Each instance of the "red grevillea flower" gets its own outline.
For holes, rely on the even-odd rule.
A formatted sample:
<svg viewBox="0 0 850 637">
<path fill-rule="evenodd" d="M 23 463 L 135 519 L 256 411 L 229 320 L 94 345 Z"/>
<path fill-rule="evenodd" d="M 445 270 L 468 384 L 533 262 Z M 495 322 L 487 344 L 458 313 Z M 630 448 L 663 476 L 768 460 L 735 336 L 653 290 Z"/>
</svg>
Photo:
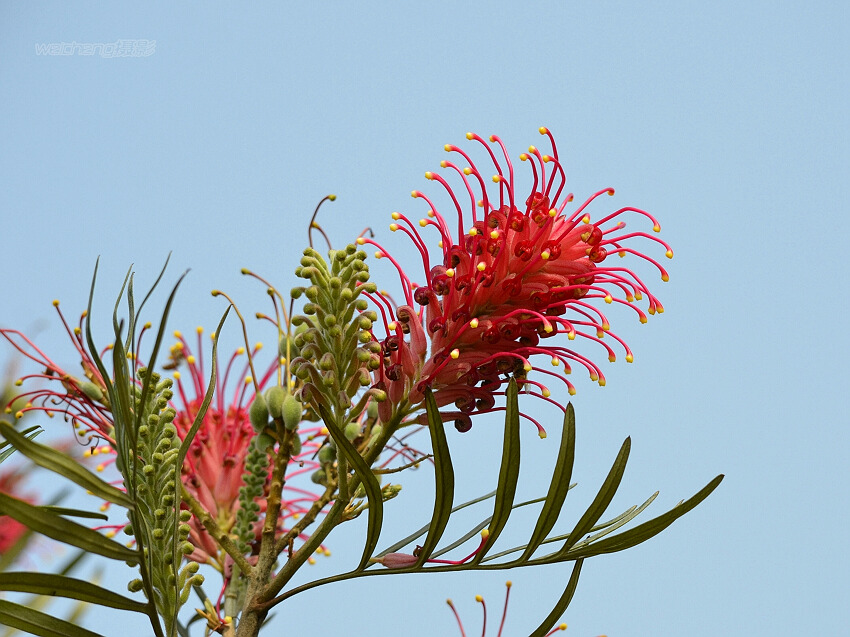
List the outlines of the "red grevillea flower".
<svg viewBox="0 0 850 637">
<path fill-rule="evenodd" d="M 540 128 L 551 144 L 551 154 L 543 154 L 534 146 L 518 157 L 531 165 L 533 182 L 530 194 L 522 200 L 516 192 L 513 166 L 501 139 L 491 135 L 489 144 L 471 132 L 466 137 L 485 148 L 496 173 L 492 178 L 498 193 L 488 193 L 485 177 L 466 152 L 451 144 L 445 150 L 462 158 L 464 167 L 445 159 L 440 165 L 461 178 L 462 187 L 455 189 L 439 174 L 427 172 L 426 179 L 439 182 L 450 196 L 457 218 L 457 235 L 453 235 L 453 223 L 419 190 L 411 195 L 428 203 L 427 217 L 416 224 L 396 211 L 390 229 L 407 234 L 420 254 L 424 268 L 424 282 L 417 286 L 382 245 L 362 236 L 357 243 L 376 245 L 378 258 L 387 257 L 399 270 L 405 303 L 397 307 L 384 296 L 372 295 L 383 316 L 387 335 L 382 341 L 383 361 L 375 380 L 389 391 L 388 405 L 415 406 L 422 401 L 424 389 L 431 387 L 440 407 L 454 404 L 459 411 L 444 413 L 444 418 L 454 418 L 460 431 L 470 428 L 469 414 L 492 411 L 502 386 L 512 375 L 527 392 L 549 400 L 550 391 L 541 382 L 526 377 L 533 370 L 561 379 L 573 395 L 575 387 L 566 377 L 575 365 L 586 369 L 591 379 L 604 386 L 606 378 L 597 363 L 580 351 L 552 337 L 565 336 L 567 341 L 591 341 L 602 347 L 610 361 L 616 360 L 615 347 L 623 349 L 627 363 L 634 359 L 627 344 L 610 330 L 609 321 L 598 305 L 617 303 L 631 308 L 643 323 L 647 320 L 645 312 L 634 303 L 645 298 L 649 315 L 664 309 L 635 271 L 610 263 L 613 253 L 636 256 L 656 266 L 665 282 L 669 275 L 659 263 L 631 245 L 631 239 L 646 239 L 663 247 L 671 259 L 670 245 L 643 231 L 625 232 L 626 216 L 649 220 L 655 233 L 661 226 L 648 212 L 627 206 L 592 221 L 590 206 L 602 194 L 614 195 L 614 189 L 601 190 L 570 211 L 573 194 L 564 194 L 565 174 L 549 129 Z M 432 255 L 417 227 L 433 227 L 439 239 L 439 254 Z M 532 365 L 532 357 L 546 356 L 559 371 L 542 370 Z"/>
<path fill-rule="evenodd" d="M 255 388 L 266 389 L 278 370 L 277 361 L 266 369 L 255 386 L 244 347 L 235 350 L 224 368 L 218 365 L 217 383 L 213 400 L 191 445 L 183 466 L 183 484 L 187 491 L 211 513 L 222 530 L 230 531 L 235 523 L 239 505 L 239 490 L 242 486 L 249 446 L 255 434 L 250 422 L 248 409 L 255 396 Z M 323 427 L 312 426 L 299 428 L 302 443 L 300 453 L 293 457 L 286 478 L 278 524 L 280 533 L 287 533 L 290 525 L 310 509 L 319 496 L 305 486 L 316 487 L 310 481 L 297 480 L 298 476 L 312 473 L 321 466 L 314 456 L 328 433 Z M 171 349 L 171 366 L 189 367 L 186 379 L 179 371 L 174 371 L 177 393 L 180 399 L 174 423 L 181 439 L 191 427 L 206 392 L 208 379 L 201 355 L 195 356 L 181 333 L 176 331 L 177 343 Z M 201 562 L 220 561 L 224 559 L 216 544 L 199 522 L 193 518 L 190 524 L 190 539 L 197 549 L 189 558 Z M 258 501 L 261 519 L 266 507 L 266 501 L 261 497 Z M 202 352 L 201 341 L 202 329 L 198 328 L 198 352 Z M 257 344 L 250 356 L 256 355 L 262 345 Z M 310 536 L 302 533 L 301 540 Z"/>
<path fill-rule="evenodd" d="M 235 522 L 246 459 L 254 433 L 248 417 L 248 408 L 255 395 L 254 388 L 264 389 L 272 380 L 279 365 L 275 360 L 254 385 L 247 362 L 236 364 L 246 351 L 239 347 L 224 368 L 217 364 L 217 383 L 213 399 L 184 462 L 182 477 L 184 488 L 210 512 L 223 530 L 229 531 Z M 21 401 L 26 403 L 15 415 L 19 418 L 28 412 L 42 413 L 52 417 L 58 414 L 71 424 L 79 442 L 93 447 L 85 454 L 106 456 L 96 468 L 102 472 L 115 458 L 114 424 L 105 383 L 83 341 L 86 313 L 82 314 L 78 325 L 72 328 L 59 308 L 59 302 L 54 300 L 54 305 L 76 351 L 82 370 L 82 378 L 70 374 L 55 362 L 30 339 L 18 330 L 0 329 L 0 334 L 22 355 L 39 366 L 44 371 L 25 375 L 14 383 L 18 386 L 32 383 L 35 387 L 13 397 L 6 406 L 7 412 Z M 208 375 L 203 366 L 200 327 L 198 333 L 198 357 L 194 355 L 180 333 L 176 333 L 178 341 L 171 351 L 170 370 L 185 365 L 188 369 L 186 378 L 174 370 L 176 389 L 172 406 L 177 413 L 174 423 L 182 440 L 192 424 L 207 390 Z M 320 427 L 303 427 L 298 431 L 302 438 L 302 451 L 292 462 L 282 500 L 279 527 L 281 533 L 288 531 L 290 524 L 308 510 L 319 496 L 309 488 L 315 486 L 308 480 L 295 479 L 302 474 L 309 474 L 321 465 L 312 458 L 328 433 Z M 197 549 L 189 559 L 213 564 L 224 570 L 224 556 L 199 522 L 192 518 L 190 538 Z M 98 528 L 111 537 L 123 526 L 111 524 Z M 136 351 L 140 351 L 142 338 L 151 325 L 145 324 L 139 334 Z M 261 517 L 267 503 L 261 497 L 258 502 Z M 108 360 L 109 345 L 99 356 Z M 138 369 L 143 362 L 132 360 L 133 367 Z M 120 486 L 121 479 L 113 481 Z"/>
</svg>

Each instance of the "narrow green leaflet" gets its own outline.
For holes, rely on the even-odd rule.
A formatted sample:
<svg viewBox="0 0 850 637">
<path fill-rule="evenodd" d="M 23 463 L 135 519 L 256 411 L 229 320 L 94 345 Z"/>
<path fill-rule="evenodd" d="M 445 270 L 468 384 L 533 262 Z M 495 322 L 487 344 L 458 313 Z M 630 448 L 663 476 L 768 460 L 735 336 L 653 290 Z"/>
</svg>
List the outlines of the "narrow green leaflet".
<svg viewBox="0 0 850 637">
<path fill-rule="evenodd" d="M 4 440 L 0 442 L 0 464 L 15 452 L 15 448 L 13 447 L 6 449 L 10 444 L 8 441 Z M 38 426 L 34 426 L 20 432 L 20 434 L 31 440 L 41 433 L 43 430 Z M 0 420 L 0 424 L 12 427 L 11 424 L 4 420 Z"/>
<path fill-rule="evenodd" d="M 0 493 L 0 514 L 8 515 L 34 531 L 61 542 L 113 559 L 137 563 L 139 556 L 137 552 L 86 527 L 66 519 L 56 514 Z"/>
<path fill-rule="evenodd" d="M 576 551 L 571 551 L 567 553 L 569 559 L 583 558 L 604 553 L 610 553 L 624 550 L 641 543 L 655 536 L 671 525 L 675 520 L 689 512 L 710 495 L 723 479 L 724 475 L 720 474 L 716 477 L 695 495 L 674 507 L 668 512 L 617 535 L 591 544 Z"/>
<path fill-rule="evenodd" d="M 65 454 L 45 445 L 30 440 L 5 422 L 0 422 L 0 433 L 17 449 L 37 465 L 55 472 L 67 478 L 102 499 L 122 506 L 126 508 L 132 508 L 133 500 L 125 493 L 100 479 L 85 468 L 78 462 Z"/>
<path fill-rule="evenodd" d="M 569 489 L 575 454 L 575 415 L 573 407 L 570 402 L 566 409 L 562 430 L 559 452 L 546 500 L 527 546 L 519 561 L 526 561 L 540 545 L 554 526 L 559 516 Z"/>
<path fill-rule="evenodd" d="M 30 633 L 39 637 L 104 637 L 99 634 L 77 626 L 69 622 L 15 603 L 0 599 L 0 624 Z"/>
<path fill-rule="evenodd" d="M 87 581 L 51 573 L 14 572 L 10 573 L 0 573 L 0 590 L 30 593 L 51 596 L 59 596 L 118 609 L 146 613 L 147 605 L 120 595 L 112 591 L 98 586 Z"/>
<path fill-rule="evenodd" d="M 432 393 L 430 389 L 425 392 L 426 407 L 434 457 L 435 477 L 435 499 L 434 510 L 425 541 L 420 551 L 418 560 L 414 568 L 420 568 L 430 556 L 436 547 L 444 532 L 451 514 L 454 494 L 454 475 L 449 448 L 442 420 Z"/>
<path fill-rule="evenodd" d="M 516 380 L 512 378 L 506 392 L 506 409 L 503 451 L 493 515 L 489 528 L 489 537 L 473 559 L 472 564 L 479 564 L 495 543 L 507 522 L 512 511 L 520 465 L 520 434 L 518 400 L 517 396 L 518 390 Z"/>
<path fill-rule="evenodd" d="M 580 558 L 574 566 L 569 580 L 564 592 L 553 609 L 547 617 L 535 631 L 531 633 L 529 637 L 542 637 L 548 633 L 555 625 L 566 610 L 570 603 L 577 587 L 578 582 L 583 562 Z"/>
<path fill-rule="evenodd" d="M 380 486 L 371 469 L 360 455 L 356 449 L 348 440 L 339 426 L 323 405 L 318 404 L 320 414 L 338 449 L 360 478 L 366 492 L 368 503 L 368 514 L 367 535 L 363 553 L 357 571 L 364 570 L 373 554 L 378 542 L 381 530 L 383 517 L 383 498 Z"/>
<path fill-rule="evenodd" d="M 595 525 L 608 507 L 618 488 L 625 470 L 630 450 L 630 438 L 626 438 L 612 467 L 602 486 L 589 507 L 574 527 L 564 545 L 559 552 L 560 558 Z"/>
<path fill-rule="evenodd" d="M 105 513 L 88 511 L 50 505 L 39 505 L 38 508 L 42 510 L 51 512 L 58 515 L 89 519 L 108 520 L 108 516 Z"/>
</svg>

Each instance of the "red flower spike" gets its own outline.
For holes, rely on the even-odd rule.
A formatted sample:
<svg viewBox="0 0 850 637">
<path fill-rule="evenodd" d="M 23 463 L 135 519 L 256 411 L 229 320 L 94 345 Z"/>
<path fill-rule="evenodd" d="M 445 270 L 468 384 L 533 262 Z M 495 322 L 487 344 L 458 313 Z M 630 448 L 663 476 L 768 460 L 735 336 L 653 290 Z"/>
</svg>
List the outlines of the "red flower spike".
<svg viewBox="0 0 850 637">
<path fill-rule="evenodd" d="M 563 381 L 572 395 L 574 387 L 565 377 L 572 361 L 586 368 L 591 379 L 603 386 L 606 380 L 598 364 L 579 351 L 552 343 L 551 338 L 564 333 L 571 342 L 576 336 L 601 344 L 610 362 L 616 359 L 616 351 L 603 340 L 609 335 L 630 363 L 634 356 L 624 341 L 613 333 L 598 303 L 628 305 L 644 323 L 647 315 L 632 303 L 647 298 L 647 314 L 663 313 L 663 307 L 634 270 L 610 265 L 611 254 L 634 255 L 656 266 L 665 282 L 669 274 L 656 260 L 626 243 L 646 238 L 662 246 L 668 259 L 673 257 L 669 244 L 643 231 L 623 232 L 628 213 L 650 220 L 654 233 L 661 230 L 656 218 L 641 209 L 625 206 L 593 223 L 589 208 L 598 197 L 615 194 L 612 188 L 601 189 L 571 212 L 566 210 L 574 195 L 563 195 L 566 179 L 554 139 L 546 127 L 539 132 L 548 138 L 552 152 L 544 154 L 534 146 L 518 157 L 532 166 L 533 191 L 525 198 L 516 192 L 513 166 L 501 139 L 492 135 L 489 142 L 470 132 L 466 138 L 485 148 L 495 171 L 491 181 L 498 187 L 498 198 L 488 195 L 485 177 L 468 154 L 455 145 L 445 145 L 446 152 L 460 155 L 468 165 L 463 168 L 444 160 L 440 165 L 461 177 L 463 185 L 457 195 L 447 180 L 433 172 L 426 173 L 427 180 L 437 182 L 445 189 L 457 214 L 457 236 L 452 236 L 451 224 L 426 194 L 414 189 L 412 196 L 428 203 L 427 217 L 419 222 L 420 228 L 435 227 L 439 233 L 441 256 L 433 259 L 419 230 L 405 215 L 393 212 L 391 230 L 401 230 L 411 239 L 422 258 L 425 284 L 418 287 L 383 246 L 368 238 L 360 237 L 358 243 L 376 245 L 381 257 L 388 257 L 399 271 L 406 304 L 397 308 L 389 301 L 378 303 L 391 330 L 392 347 L 375 335 L 385 345 L 381 367 L 375 373 L 375 382 L 382 382 L 397 409 L 411 411 L 422 403 L 425 388 L 432 388 L 439 408 L 453 403 L 460 410 L 462 426 L 466 430 L 469 415 L 494 411 L 494 397 L 511 376 L 527 389 L 542 387 L 539 395 L 549 401 L 549 389 L 525 378 L 534 369 L 530 361 L 533 356 L 548 356 L 556 367 L 563 363 L 564 373 L 545 372 Z M 461 203 L 465 189 L 469 202 L 466 213 Z M 458 418 L 458 412 L 442 414 L 447 419 Z M 397 329 L 396 315 L 406 329 Z"/>
</svg>

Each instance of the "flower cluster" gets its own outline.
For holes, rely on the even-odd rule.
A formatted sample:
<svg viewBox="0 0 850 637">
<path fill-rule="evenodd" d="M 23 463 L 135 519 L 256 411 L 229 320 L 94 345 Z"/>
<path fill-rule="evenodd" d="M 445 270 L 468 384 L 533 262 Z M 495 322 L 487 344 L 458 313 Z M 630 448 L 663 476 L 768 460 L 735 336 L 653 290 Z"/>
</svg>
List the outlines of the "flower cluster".
<svg viewBox="0 0 850 637">
<path fill-rule="evenodd" d="M 625 215 L 648 218 L 655 232 L 661 231 L 657 220 L 641 209 L 626 206 L 593 221 L 588 207 L 603 194 L 614 195 L 614 189 L 603 189 L 569 212 L 573 195 L 564 193 L 566 179 L 553 137 L 546 128 L 539 129 L 551 143 L 551 154 L 543 154 L 534 146 L 518 157 L 532 166 L 532 192 L 522 201 L 516 191 L 513 165 L 500 138 L 490 136 L 501 156 L 479 136 L 468 132 L 467 138 L 485 147 L 496 173 L 492 178 L 499 192 L 492 196 L 485 185 L 485 177 L 465 151 L 451 144 L 444 149 L 463 158 L 463 167 L 445 159 L 440 165 L 460 176 L 463 186 L 456 190 L 437 173 L 427 172 L 425 178 L 440 183 L 448 193 L 457 214 L 457 235 L 452 235 L 452 226 L 427 195 L 413 190 L 412 197 L 428 203 L 427 217 L 416 223 L 395 211 L 390 229 L 407 235 L 422 258 L 424 282 L 416 285 L 389 252 L 371 238 L 361 237 L 357 243 L 377 246 L 376 257 L 389 259 L 399 271 L 405 303 L 397 307 L 384 295 L 370 295 L 382 314 L 386 336 L 380 339 L 383 351 L 382 365 L 375 373 L 376 384 L 387 389 L 391 404 L 418 405 L 426 388 L 433 389 L 439 407 L 454 404 L 458 411 L 444 413 L 444 419 L 454 419 L 459 430 L 471 427 L 470 414 L 493 411 L 499 390 L 511 375 L 529 392 L 549 401 L 550 390 L 540 382 L 527 377 L 532 370 L 561 379 L 573 395 L 576 387 L 566 378 L 575 364 L 586 369 L 591 379 L 604 386 L 605 377 L 599 365 L 581 351 L 558 344 L 552 337 L 565 334 L 568 341 L 589 340 L 602 346 L 611 362 L 617 358 L 607 339 L 623 349 L 628 363 L 634 358 L 627 344 L 613 332 L 598 302 L 626 305 L 645 323 L 647 314 L 664 312 L 661 304 L 634 270 L 609 264 L 610 254 L 634 255 L 655 265 L 666 282 L 668 274 L 658 262 L 628 244 L 631 239 L 644 238 L 661 245 L 672 259 L 671 247 L 646 231 L 625 232 Z M 433 257 L 418 228 L 434 227 L 439 238 L 439 253 Z M 534 368 L 531 357 L 546 356 L 561 373 Z M 646 313 L 633 302 L 647 298 Z M 469 199 L 466 212 L 460 201 Z"/>
</svg>

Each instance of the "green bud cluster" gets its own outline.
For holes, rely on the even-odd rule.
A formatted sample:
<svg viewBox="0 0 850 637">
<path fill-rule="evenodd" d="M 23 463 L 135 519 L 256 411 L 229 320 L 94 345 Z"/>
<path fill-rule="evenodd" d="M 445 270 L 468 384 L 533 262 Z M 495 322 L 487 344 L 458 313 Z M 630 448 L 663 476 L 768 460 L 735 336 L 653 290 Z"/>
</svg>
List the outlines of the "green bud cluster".
<svg viewBox="0 0 850 637">
<path fill-rule="evenodd" d="M 246 470 L 243 476 L 243 483 L 239 491 L 239 507 L 235 524 L 231 532 L 237 535 L 237 544 L 244 556 L 251 553 L 250 545 L 255 539 L 254 528 L 259 519 L 260 506 L 255 500 L 263 494 L 266 480 L 268 476 L 269 454 L 269 447 L 274 444 L 274 439 L 267 434 L 258 434 L 252 441 L 246 460 Z"/>
<path fill-rule="evenodd" d="M 180 441 L 173 421 L 177 412 L 168 404 L 173 395 L 171 379 L 161 379 L 159 374 L 141 367 L 137 372 L 138 383 L 150 386 L 145 403 L 141 403 L 142 391 L 137 387 L 135 399 L 135 413 L 140 415 L 142 423 L 136 431 L 135 493 L 139 505 L 124 532 L 136 536 L 145 553 L 153 558 L 148 563 L 154 567 L 150 575 L 155 603 L 161 618 L 176 618 L 180 608 L 187 600 L 192 587 L 203 582 L 203 575 L 197 574 L 198 564 L 190 562 L 180 568 L 182 557 L 191 553 L 195 549 L 188 540 L 190 528 L 187 523 L 192 515 L 187 511 L 180 511 L 179 481 L 180 477 L 179 455 Z M 130 590 L 141 590 L 138 579 L 129 583 Z"/>
<path fill-rule="evenodd" d="M 351 244 L 343 250 L 330 251 L 327 261 L 313 248 L 306 249 L 295 274 L 311 284 L 291 290 L 293 299 L 305 296 L 308 302 L 303 307 L 304 315 L 294 316 L 291 324 L 297 327 L 293 342 L 299 354 L 292 361 L 292 369 L 302 384 L 298 394 L 302 402 L 317 408 L 319 404 L 338 414 L 344 414 L 346 421 L 355 421 L 372 399 L 385 398 L 385 394 L 373 389 L 361 391 L 372 384 L 371 372 L 380 367 L 380 345 L 372 338 L 371 329 L 378 316 L 368 308 L 368 302 L 360 295 L 375 292 L 377 288 L 369 279 L 368 267 L 365 262 L 366 253 Z"/>
</svg>

